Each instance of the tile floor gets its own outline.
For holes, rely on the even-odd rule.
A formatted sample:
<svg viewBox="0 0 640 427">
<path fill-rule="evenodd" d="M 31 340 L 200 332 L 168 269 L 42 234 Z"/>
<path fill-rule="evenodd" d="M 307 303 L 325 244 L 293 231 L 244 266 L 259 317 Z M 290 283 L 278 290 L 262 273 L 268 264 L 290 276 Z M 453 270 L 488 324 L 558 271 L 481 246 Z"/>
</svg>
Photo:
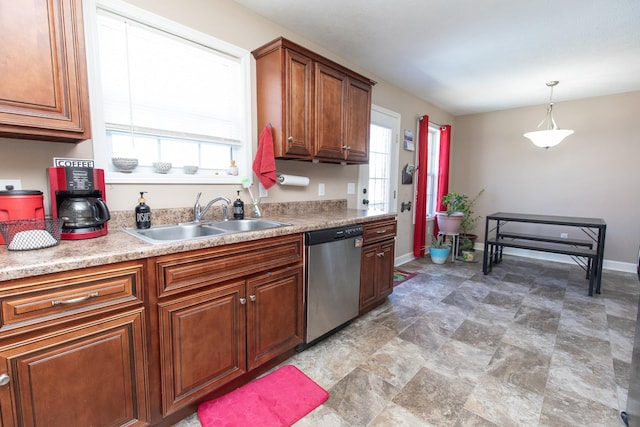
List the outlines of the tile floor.
<svg viewBox="0 0 640 427">
<path fill-rule="evenodd" d="M 488 277 L 481 273 L 481 263 L 432 264 L 428 259 L 415 260 L 399 267 L 419 275 L 398 286 L 385 304 L 327 339 L 288 360 L 330 392 L 330 399 L 297 423 L 295 427 L 324 426 L 623 426 L 618 411 L 625 409 L 640 287 L 636 274 L 604 271 L 602 294 L 589 298 L 584 273 L 578 266 L 506 256 Z M 175 427 L 200 427 L 195 414 L 175 425 Z"/>
</svg>

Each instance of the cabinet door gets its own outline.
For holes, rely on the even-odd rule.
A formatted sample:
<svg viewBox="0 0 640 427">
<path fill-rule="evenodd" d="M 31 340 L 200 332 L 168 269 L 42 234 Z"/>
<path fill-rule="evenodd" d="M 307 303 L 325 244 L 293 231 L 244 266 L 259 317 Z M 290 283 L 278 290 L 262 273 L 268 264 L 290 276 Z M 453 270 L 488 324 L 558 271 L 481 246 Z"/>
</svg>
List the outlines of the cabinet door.
<svg viewBox="0 0 640 427">
<path fill-rule="evenodd" d="M 377 257 L 376 280 L 376 296 L 379 300 L 383 299 L 393 291 L 393 279 L 394 257 L 394 250 L 395 242 L 393 241 L 384 242 L 378 245 L 380 256 Z"/>
<path fill-rule="evenodd" d="M 245 320 L 244 281 L 236 281 L 228 284 L 170 301 L 158 304 L 159 314 L 163 415 L 166 416 L 216 389 L 246 372 Z"/>
<path fill-rule="evenodd" d="M 303 341 L 303 267 L 291 267 L 279 270 L 255 277 L 248 281 L 247 286 L 249 294 L 247 304 L 248 319 L 247 324 L 248 362 L 250 370 L 293 348 Z"/>
<path fill-rule="evenodd" d="M 22 341 L 15 345 L 0 347 L 0 371 L 11 382 L 0 388 L 1 423 L 3 427 L 20 427 L 43 426 L 55 427 L 118 426 L 124 425 L 135 426 L 147 425 L 149 419 L 147 406 L 143 322 L 143 308 L 136 311 L 110 317 L 100 321 L 52 333 L 33 339 Z"/>
<path fill-rule="evenodd" d="M 78 0 L 44 0 L 27 2 L 17 1 L 0 1 L 0 73 L 0 134 L 19 137 L 28 137 L 64 141 L 78 141 L 90 138 L 87 83 L 82 20 L 82 3 Z"/>
<path fill-rule="evenodd" d="M 378 255 L 379 249 L 378 245 L 363 246 L 361 258 L 361 273 L 360 296 L 360 311 L 364 310 L 376 301 L 376 276 Z"/>
<path fill-rule="evenodd" d="M 286 49 L 285 54 L 285 90 L 283 138 L 284 152 L 287 155 L 311 157 L 313 148 L 312 94 L 313 90 L 313 64 L 311 59 Z"/>
<path fill-rule="evenodd" d="M 347 147 L 347 161 L 351 163 L 368 163 L 369 153 L 370 120 L 371 100 L 371 85 L 354 79 L 350 78 L 348 84 L 347 111 L 346 138 L 345 143 Z"/>
<path fill-rule="evenodd" d="M 345 160 L 345 152 L 347 91 L 347 76 L 343 73 L 320 63 L 316 63 L 315 82 L 315 112 L 316 122 L 315 145 L 315 157 L 321 159 L 332 159 L 338 161 Z"/>
</svg>

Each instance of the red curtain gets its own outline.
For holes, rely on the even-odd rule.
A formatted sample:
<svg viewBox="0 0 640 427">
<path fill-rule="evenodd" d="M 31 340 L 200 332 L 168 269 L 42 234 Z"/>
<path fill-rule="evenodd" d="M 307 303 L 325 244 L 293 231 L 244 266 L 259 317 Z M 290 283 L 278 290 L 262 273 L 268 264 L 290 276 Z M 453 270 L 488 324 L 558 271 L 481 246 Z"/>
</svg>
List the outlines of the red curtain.
<svg viewBox="0 0 640 427">
<path fill-rule="evenodd" d="M 415 213 L 414 244 L 413 251 L 415 257 L 424 257 L 425 253 L 426 212 L 427 180 L 428 150 L 428 128 L 429 124 L 428 115 L 425 115 L 420 118 L 419 123 L 417 147 L 418 153 L 418 160 L 415 171 L 417 188 L 416 193 Z"/>
<path fill-rule="evenodd" d="M 440 129 L 440 137 L 438 174 L 438 178 L 436 200 L 436 212 L 445 210 L 441 198 L 449 192 L 449 174 L 450 152 L 450 143 L 451 125 L 443 125 Z M 437 235 L 438 231 L 437 220 L 434 225 L 434 234 Z"/>
</svg>

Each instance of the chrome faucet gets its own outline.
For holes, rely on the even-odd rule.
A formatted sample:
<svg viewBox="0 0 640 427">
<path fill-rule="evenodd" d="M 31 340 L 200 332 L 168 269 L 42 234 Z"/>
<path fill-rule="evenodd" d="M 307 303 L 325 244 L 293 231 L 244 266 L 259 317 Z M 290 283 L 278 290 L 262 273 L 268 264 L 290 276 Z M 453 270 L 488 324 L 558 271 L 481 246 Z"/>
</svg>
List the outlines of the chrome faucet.
<svg viewBox="0 0 640 427">
<path fill-rule="evenodd" d="M 200 222 L 202 218 L 214 203 L 220 201 L 225 201 L 226 205 L 222 205 L 223 213 L 223 220 L 228 222 L 228 207 L 231 203 L 231 200 L 229 198 L 222 196 L 216 197 L 207 203 L 207 205 L 202 210 L 199 203 L 199 199 L 202 193 L 199 191 L 193 210 L 194 218 L 194 222 Z"/>
</svg>

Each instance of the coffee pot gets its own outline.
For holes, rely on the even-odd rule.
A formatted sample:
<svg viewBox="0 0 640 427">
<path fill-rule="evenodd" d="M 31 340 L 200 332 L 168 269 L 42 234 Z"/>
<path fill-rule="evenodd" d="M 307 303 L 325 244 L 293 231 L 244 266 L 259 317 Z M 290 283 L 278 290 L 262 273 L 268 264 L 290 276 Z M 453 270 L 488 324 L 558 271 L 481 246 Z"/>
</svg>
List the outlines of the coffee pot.
<svg viewBox="0 0 640 427">
<path fill-rule="evenodd" d="M 110 218 L 110 214 L 106 204 L 101 198 L 91 197 L 71 197 L 65 199 L 60 205 L 58 209 L 58 216 L 64 220 L 63 229 L 89 229 L 103 226 Z"/>
</svg>

